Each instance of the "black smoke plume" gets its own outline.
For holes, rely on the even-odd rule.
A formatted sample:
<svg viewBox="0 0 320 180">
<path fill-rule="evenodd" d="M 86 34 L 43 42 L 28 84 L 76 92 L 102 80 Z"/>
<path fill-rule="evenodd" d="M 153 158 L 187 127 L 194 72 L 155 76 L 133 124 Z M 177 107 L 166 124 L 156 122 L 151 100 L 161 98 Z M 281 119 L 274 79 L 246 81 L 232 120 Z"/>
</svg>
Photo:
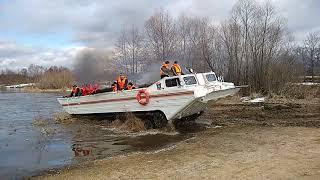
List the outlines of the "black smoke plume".
<svg viewBox="0 0 320 180">
<path fill-rule="evenodd" d="M 102 49 L 93 49 L 89 48 L 80 52 L 76 57 L 74 65 L 74 72 L 78 82 L 83 83 L 95 83 L 105 81 L 111 81 L 116 78 L 114 77 L 116 76 L 115 72 L 115 68 L 112 61 L 112 52 L 108 50 Z"/>
</svg>

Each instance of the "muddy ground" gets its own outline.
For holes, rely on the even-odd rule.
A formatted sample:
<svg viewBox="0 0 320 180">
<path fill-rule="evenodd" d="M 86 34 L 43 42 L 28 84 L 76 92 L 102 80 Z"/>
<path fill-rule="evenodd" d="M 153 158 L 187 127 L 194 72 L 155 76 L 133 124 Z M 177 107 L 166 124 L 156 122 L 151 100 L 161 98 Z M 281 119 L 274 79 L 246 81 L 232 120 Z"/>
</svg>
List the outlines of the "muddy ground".
<svg viewBox="0 0 320 180">
<path fill-rule="evenodd" d="M 198 124 L 202 124 L 206 129 L 197 133 L 195 137 L 181 142 L 169 145 L 168 148 L 145 152 L 132 153 L 125 156 L 118 156 L 107 159 L 86 163 L 64 169 L 36 178 L 45 179 L 170 179 L 259 179 L 320 179 L 320 99 L 298 100 L 272 100 L 262 103 L 242 103 L 237 97 L 210 104 L 204 114 L 196 120 Z M 183 124 L 186 129 L 191 128 L 197 124 L 190 122 Z"/>
</svg>

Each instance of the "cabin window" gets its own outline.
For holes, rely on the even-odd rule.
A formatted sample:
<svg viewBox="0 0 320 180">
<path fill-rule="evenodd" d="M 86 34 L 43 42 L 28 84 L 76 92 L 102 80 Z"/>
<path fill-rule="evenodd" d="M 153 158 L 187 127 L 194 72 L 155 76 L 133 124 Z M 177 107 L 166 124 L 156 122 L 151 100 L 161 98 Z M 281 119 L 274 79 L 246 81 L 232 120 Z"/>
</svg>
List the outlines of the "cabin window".
<svg viewBox="0 0 320 180">
<path fill-rule="evenodd" d="M 197 82 L 194 76 L 186 76 L 188 77 L 184 77 L 183 79 L 186 85 L 192 85 L 197 84 Z"/>
<path fill-rule="evenodd" d="M 173 87 L 180 86 L 180 82 L 179 78 L 172 78 L 174 79 L 169 79 L 165 80 L 166 87 Z"/>
<path fill-rule="evenodd" d="M 206 78 L 209 82 L 216 81 L 217 80 L 215 74 L 208 74 L 207 73 Z"/>
</svg>

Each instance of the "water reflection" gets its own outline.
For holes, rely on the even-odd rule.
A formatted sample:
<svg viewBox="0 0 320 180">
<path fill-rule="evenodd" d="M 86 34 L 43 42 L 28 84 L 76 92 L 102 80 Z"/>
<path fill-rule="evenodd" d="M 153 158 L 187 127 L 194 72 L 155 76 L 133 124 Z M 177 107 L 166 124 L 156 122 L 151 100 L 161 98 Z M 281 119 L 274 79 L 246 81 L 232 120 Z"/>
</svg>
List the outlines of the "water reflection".
<svg viewBox="0 0 320 180">
<path fill-rule="evenodd" d="M 80 147 L 76 147 L 77 145 L 75 144 L 73 145 L 72 146 L 72 150 L 74 153 L 74 155 L 75 157 L 86 156 L 92 155 L 92 148 L 88 148 L 87 146 L 87 149 L 84 149 Z"/>
</svg>

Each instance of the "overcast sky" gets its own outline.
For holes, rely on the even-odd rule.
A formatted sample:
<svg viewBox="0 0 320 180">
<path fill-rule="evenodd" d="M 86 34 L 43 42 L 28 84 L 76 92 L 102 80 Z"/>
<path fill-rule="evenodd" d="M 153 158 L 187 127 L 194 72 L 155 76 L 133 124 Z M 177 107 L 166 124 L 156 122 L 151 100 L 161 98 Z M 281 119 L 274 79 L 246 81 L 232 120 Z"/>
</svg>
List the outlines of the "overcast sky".
<svg viewBox="0 0 320 180">
<path fill-rule="evenodd" d="M 128 0 L 103 0 L 99 1 L 89 0 L 0 0 L 0 70 L 5 68 L 16 69 L 20 69 L 27 66 L 32 63 L 48 66 L 53 65 L 62 65 L 71 67 L 73 58 L 78 52 L 87 47 L 112 48 L 119 31 L 123 26 L 134 24 L 143 27 L 145 20 L 157 10 L 161 8 L 169 11 L 172 16 L 177 16 L 183 13 L 196 16 L 208 16 L 214 21 L 218 22 L 226 18 L 229 14 L 236 0 Z M 318 19 L 320 14 L 320 0 L 272 0 L 277 9 L 277 11 L 287 19 L 289 28 L 298 41 L 301 41 L 305 36 L 307 32 L 320 30 L 320 24 Z"/>
</svg>

